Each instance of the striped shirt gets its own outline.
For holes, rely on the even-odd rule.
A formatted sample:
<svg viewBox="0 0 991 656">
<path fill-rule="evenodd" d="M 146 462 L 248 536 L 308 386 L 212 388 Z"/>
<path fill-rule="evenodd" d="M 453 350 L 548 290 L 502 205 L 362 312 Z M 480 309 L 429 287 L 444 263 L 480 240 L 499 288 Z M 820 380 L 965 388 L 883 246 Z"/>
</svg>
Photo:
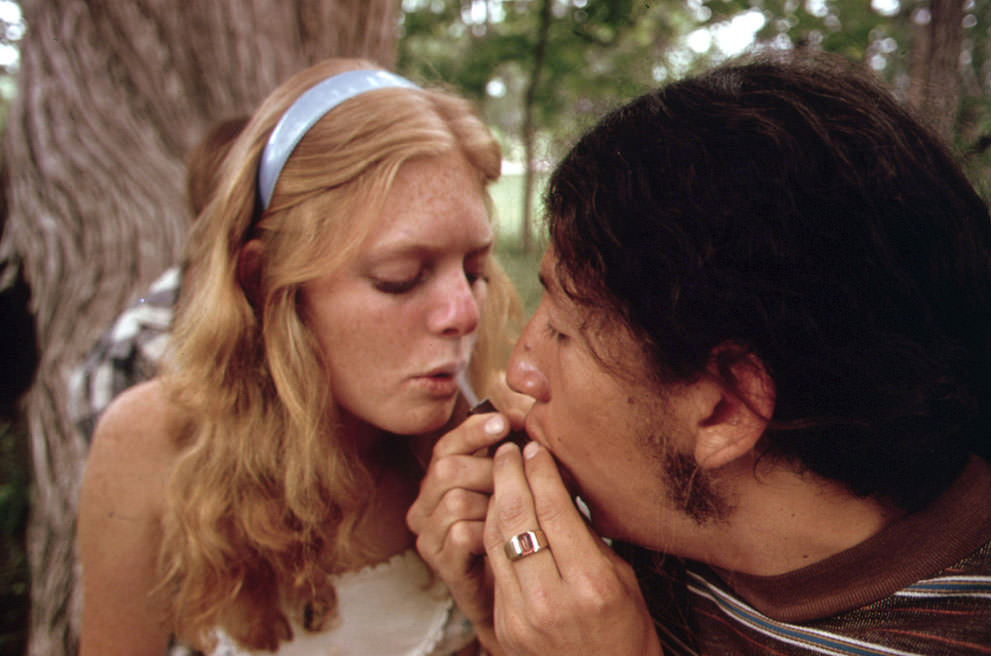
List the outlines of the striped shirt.
<svg viewBox="0 0 991 656">
<path fill-rule="evenodd" d="M 879 534 L 850 549 L 818 563 L 778 576 L 762 577 L 717 570 L 701 564 L 668 557 L 648 567 L 644 554 L 631 554 L 667 654 L 792 656 L 813 654 L 869 656 L 946 655 L 991 655 L 991 467 L 975 459 L 949 491 L 921 512 L 896 520 Z"/>
<path fill-rule="evenodd" d="M 73 373 L 69 384 L 70 406 L 69 412 L 73 422 L 89 443 L 99 416 L 115 397 L 130 387 L 153 377 L 168 342 L 181 278 L 180 267 L 173 267 L 161 274 L 152 284 L 147 292 L 121 313 Z"/>
</svg>

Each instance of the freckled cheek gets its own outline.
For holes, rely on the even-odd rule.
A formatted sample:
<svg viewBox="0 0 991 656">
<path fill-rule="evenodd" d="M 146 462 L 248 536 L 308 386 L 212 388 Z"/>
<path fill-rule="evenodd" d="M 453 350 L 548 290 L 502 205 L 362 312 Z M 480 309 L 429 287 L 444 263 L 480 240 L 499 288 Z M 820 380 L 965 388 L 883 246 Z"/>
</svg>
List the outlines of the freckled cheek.
<svg viewBox="0 0 991 656">
<path fill-rule="evenodd" d="M 435 362 L 437 356 L 438 343 L 431 335 L 427 325 L 427 307 L 425 303 L 414 302 L 398 307 L 372 309 L 362 317 L 362 326 L 357 328 L 370 349 L 376 349 L 382 358 L 389 361 L 380 363 L 383 367 L 404 371 L 410 367 L 419 368 Z"/>
<path fill-rule="evenodd" d="M 351 362 L 374 355 L 376 343 L 380 347 L 384 345 L 383 340 L 389 340 L 392 336 L 382 327 L 389 324 L 376 313 L 345 311 L 349 308 L 335 307 L 325 307 L 313 317 L 309 324 L 325 352 L 329 354 L 333 363 Z"/>
<path fill-rule="evenodd" d="M 348 319 L 342 327 L 339 344 L 350 343 L 359 357 L 376 357 L 380 359 L 386 354 L 402 347 L 411 331 L 409 325 L 403 321 L 403 317 L 394 312 L 382 311 L 373 311 Z M 381 367 L 390 363 L 380 362 Z"/>
</svg>

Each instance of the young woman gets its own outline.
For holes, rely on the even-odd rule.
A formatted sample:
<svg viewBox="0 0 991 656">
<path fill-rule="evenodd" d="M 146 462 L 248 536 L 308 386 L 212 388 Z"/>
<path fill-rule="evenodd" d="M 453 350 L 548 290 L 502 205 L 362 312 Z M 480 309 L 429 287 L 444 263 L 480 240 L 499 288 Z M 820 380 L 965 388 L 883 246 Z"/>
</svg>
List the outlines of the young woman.
<svg viewBox="0 0 991 656">
<path fill-rule="evenodd" d="M 405 519 L 436 436 L 465 416 L 465 389 L 499 395 L 497 370 L 511 346 L 508 329 L 520 303 L 493 255 L 494 238 L 485 186 L 499 176 L 500 148 L 466 102 L 441 91 L 423 90 L 362 60 L 329 60 L 295 75 L 266 99 L 241 134 L 223 165 L 221 186 L 195 224 L 190 241 L 191 288 L 184 290 L 169 356 L 159 377 L 120 396 L 103 416 L 96 432 L 80 498 L 79 539 L 83 581 L 82 654 L 162 654 L 172 634 L 208 653 L 447 654 L 473 648 L 471 629 L 417 555 Z"/>
</svg>

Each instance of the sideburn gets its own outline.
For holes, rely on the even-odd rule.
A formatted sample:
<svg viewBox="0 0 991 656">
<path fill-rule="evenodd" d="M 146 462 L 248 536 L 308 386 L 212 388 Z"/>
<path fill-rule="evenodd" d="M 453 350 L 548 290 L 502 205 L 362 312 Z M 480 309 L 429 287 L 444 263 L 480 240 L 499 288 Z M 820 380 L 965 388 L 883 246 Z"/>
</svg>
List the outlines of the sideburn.
<svg viewBox="0 0 991 656">
<path fill-rule="evenodd" d="M 722 520 L 728 516 L 730 508 L 725 499 L 713 488 L 710 476 L 699 468 L 695 460 L 691 456 L 676 452 L 672 449 L 666 449 L 663 458 L 664 470 L 668 478 L 667 487 L 669 496 L 676 506 L 701 525 Z"/>
</svg>

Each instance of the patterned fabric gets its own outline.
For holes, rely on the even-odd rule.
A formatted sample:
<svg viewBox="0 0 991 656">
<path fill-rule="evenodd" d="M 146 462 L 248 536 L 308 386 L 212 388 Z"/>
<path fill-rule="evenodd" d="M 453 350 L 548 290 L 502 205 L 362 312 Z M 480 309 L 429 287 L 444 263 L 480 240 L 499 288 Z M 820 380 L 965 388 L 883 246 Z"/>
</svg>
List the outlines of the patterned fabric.
<svg viewBox="0 0 991 656">
<path fill-rule="evenodd" d="M 639 574 L 666 654 L 792 656 L 818 654 L 866 656 L 947 655 L 991 655 L 991 470 L 981 461 L 974 461 L 957 483 L 942 498 L 923 511 L 894 522 L 881 533 L 847 551 L 803 569 L 774 577 L 759 577 L 716 570 L 694 562 L 665 558 L 624 547 Z"/>
<path fill-rule="evenodd" d="M 701 641 L 704 654 L 834 654 L 866 656 L 885 655 L 894 656 L 952 654 L 991 654 L 991 546 L 990 542 L 967 560 L 934 577 L 916 582 L 872 604 L 838 615 L 807 623 L 780 622 L 761 613 L 733 594 L 723 582 L 689 570 L 688 588 L 694 596 L 693 612 L 699 620 Z"/>
<path fill-rule="evenodd" d="M 153 377 L 159 360 L 163 354 L 169 337 L 181 276 L 180 267 L 172 267 L 157 278 L 146 294 L 138 299 L 119 316 L 111 327 L 100 339 L 74 373 L 70 382 L 70 413 L 73 421 L 89 442 L 98 417 L 114 398 L 128 388 Z"/>
</svg>

